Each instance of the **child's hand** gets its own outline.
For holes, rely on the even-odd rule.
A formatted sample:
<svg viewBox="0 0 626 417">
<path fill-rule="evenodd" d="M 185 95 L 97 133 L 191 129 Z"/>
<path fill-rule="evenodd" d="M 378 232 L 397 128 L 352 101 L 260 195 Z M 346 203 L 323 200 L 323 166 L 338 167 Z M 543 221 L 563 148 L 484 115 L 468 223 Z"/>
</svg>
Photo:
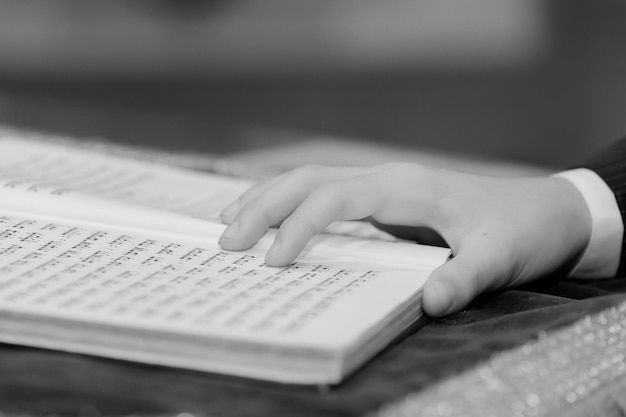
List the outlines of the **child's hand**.
<svg viewBox="0 0 626 417">
<path fill-rule="evenodd" d="M 454 258 L 433 272 L 424 288 L 423 309 L 432 316 L 439 316 L 461 309 L 481 292 L 522 283 L 549 273 L 574 261 L 583 251 L 590 237 L 591 221 L 586 203 L 575 187 L 566 180 L 557 178 L 498 179 L 430 169 L 414 164 L 388 164 L 369 168 L 348 168 L 304 167 L 253 187 L 222 212 L 222 220 L 229 226 L 220 239 L 220 246 L 230 250 L 242 250 L 253 246 L 271 225 L 281 224 L 277 237 L 266 257 L 267 264 L 277 266 L 286 265 L 295 259 L 311 237 L 336 220 L 362 219 L 370 216 L 377 221 L 385 224 L 428 227 L 438 232 L 452 248 Z"/>
</svg>

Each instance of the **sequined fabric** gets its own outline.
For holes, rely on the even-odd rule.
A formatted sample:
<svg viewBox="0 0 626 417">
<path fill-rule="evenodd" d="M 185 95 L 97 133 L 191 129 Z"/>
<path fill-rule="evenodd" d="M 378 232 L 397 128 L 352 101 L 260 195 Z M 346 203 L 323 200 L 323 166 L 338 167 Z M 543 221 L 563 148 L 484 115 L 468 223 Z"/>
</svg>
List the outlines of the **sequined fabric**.
<svg viewBox="0 0 626 417">
<path fill-rule="evenodd" d="M 374 415 L 378 417 L 401 417 L 492 416 L 531 417 L 567 415 L 607 415 L 611 409 L 626 411 L 626 301 L 617 306 L 585 318 L 561 330 L 549 334 L 541 332 L 537 341 L 497 355 L 482 365 L 415 395 L 411 395 L 402 400 L 384 408 Z M 598 398 L 603 398 L 604 402 L 595 407 Z"/>
</svg>

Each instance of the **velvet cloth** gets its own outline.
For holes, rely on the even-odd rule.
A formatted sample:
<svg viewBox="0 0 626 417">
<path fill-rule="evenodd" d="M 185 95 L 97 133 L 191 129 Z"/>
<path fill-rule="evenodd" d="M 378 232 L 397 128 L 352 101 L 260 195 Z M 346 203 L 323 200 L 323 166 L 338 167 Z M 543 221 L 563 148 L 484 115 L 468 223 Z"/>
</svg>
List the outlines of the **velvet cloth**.
<svg viewBox="0 0 626 417">
<path fill-rule="evenodd" d="M 342 384 L 325 393 L 313 388 L 295 388 L 207 374 L 28 348 L 0 345 L 0 411 L 84 415 L 146 413 L 169 413 L 192 412 L 201 415 L 230 416 L 358 416 L 374 411 L 384 404 L 401 398 L 470 367 L 498 352 L 534 339 L 540 330 L 549 331 L 571 323 L 585 316 L 616 304 L 626 298 L 626 279 L 576 281 L 553 277 L 532 285 L 485 295 L 461 312 L 432 322 L 389 348 Z M 614 387 L 613 398 L 621 398 L 624 387 Z M 593 408 L 616 405 L 601 401 Z M 581 406 L 591 406 L 589 402 Z"/>
</svg>

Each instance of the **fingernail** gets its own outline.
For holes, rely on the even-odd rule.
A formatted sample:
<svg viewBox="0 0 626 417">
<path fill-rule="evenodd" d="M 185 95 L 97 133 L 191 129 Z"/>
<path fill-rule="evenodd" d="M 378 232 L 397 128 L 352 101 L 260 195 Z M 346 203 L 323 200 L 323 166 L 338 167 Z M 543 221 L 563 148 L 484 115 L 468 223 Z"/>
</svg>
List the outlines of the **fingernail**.
<svg viewBox="0 0 626 417">
<path fill-rule="evenodd" d="M 276 239 L 268 251 L 266 255 L 266 263 L 274 265 L 275 263 L 273 262 L 275 257 L 279 254 L 281 245 L 280 240 Z"/>
<path fill-rule="evenodd" d="M 442 282 L 433 282 L 430 287 L 431 294 L 434 299 L 439 311 L 439 314 L 444 315 L 452 308 L 453 304 L 453 296 L 454 296 L 452 287 L 446 283 Z"/>
<path fill-rule="evenodd" d="M 235 238 L 238 232 L 239 227 L 239 223 L 237 222 L 233 222 L 228 226 L 219 239 L 219 242 L 226 242 L 230 241 Z"/>
</svg>

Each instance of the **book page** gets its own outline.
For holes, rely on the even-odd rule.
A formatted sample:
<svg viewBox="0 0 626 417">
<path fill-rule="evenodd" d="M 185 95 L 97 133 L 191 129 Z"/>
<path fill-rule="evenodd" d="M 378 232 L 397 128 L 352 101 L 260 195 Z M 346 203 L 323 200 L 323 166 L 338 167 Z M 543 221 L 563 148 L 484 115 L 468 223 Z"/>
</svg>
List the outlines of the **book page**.
<svg viewBox="0 0 626 417">
<path fill-rule="evenodd" d="M 40 141 L 33 141 L 0 136 L 0 192 L 4 194 L 20 190 L 25 206 L 32 208 L 28 198 L 35 199 L 35 195 L 59 198 L 70 196 L 90 195 L 103 199 L 181 214 L 199 219 L 219 221 L 219 212 L 250 186 L 252 182 L 205 173 L 202 174 L 161 165 L 127 159 Z"/>
<path fill-rule="evenodd" d="M 257 251 L 227 252 L 214 245 L 196 246 L 110 231 L 85 228 L 52 222 L 0 214 L 0 311 L 64 318 L 70 321 L 101 323 L 129 328 L 162 330 L 173 334 L 194 335 L 303 347 L 338 348 L 351 344 L 399 305 L 418 293 L 433 267 L 411 268 L 373 263 L 370 259 L 343 257 L 320 259 L 314 254 L 285 268 L 266 267 Z"/>
</svg>

